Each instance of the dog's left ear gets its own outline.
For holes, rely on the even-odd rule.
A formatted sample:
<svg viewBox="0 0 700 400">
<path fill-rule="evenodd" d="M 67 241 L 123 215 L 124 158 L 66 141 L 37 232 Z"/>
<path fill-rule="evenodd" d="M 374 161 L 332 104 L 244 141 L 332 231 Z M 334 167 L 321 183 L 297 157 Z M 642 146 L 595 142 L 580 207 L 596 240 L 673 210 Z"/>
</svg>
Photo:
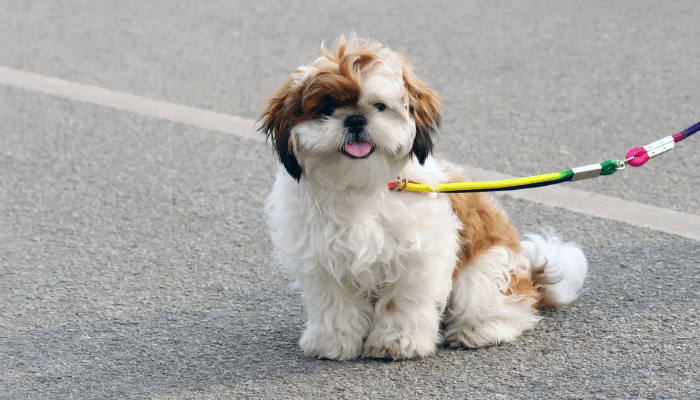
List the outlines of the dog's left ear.
<svg viewBox="0 0 700 400">
<path fill-rule="evenodd" d="M 289 79 L 286 83 L 281 86 L 268 100 L 267 106 L 260 118 L 262 125 L 259 130 L 263 131 L 272 142 L 273 147 L 278 155 L 280 161 L 291 176 L 299 182 L 302 174 L 302 169 L 294 155 L 293 148 L 291 141 L 292 115 L 295 103 L 299 103 L 297 91 L 293 90 L 293 80 Z"/>
<path fill-rule="evenodd" d="M 440 114 L 440 97 L 424 83 L 418 79 L 406 61 L 403 68 L 403 79 L 406 89 L 406 94 L 410 113 L 416 124 L 416 134 L 413 145 L 412 152 L 417 158 L 420 164 L 423 165 L 427 157 L 432 153 L 433 147 L 433 136 L 437 134 L 437 130 L 440 124 L 441 119 Z"/>
</svg>

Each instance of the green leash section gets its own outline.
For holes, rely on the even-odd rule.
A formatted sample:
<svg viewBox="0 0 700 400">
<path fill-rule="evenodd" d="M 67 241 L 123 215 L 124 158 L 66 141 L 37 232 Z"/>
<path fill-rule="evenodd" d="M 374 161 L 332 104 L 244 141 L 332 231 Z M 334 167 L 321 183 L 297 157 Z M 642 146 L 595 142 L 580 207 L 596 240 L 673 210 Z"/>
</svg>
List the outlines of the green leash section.
<svg viewBox="0 0 700 400">
<path fill-rule="evenodd" d="M 674 144 L 700 131 L 700 121 L 687 129 L 674 135 L 666 137 L 643 147 L 633 148 L 627 153 L 625 160 L 610 159 L 599 164 L 593 164 L 559 172 L 534 176 L 494 181 L 448 183 L 435 185 L 421 184 L 404 179 L 391 182 L 387 185 L 390 190 L 417 192 L 448 192 L 455 193 L 505 191 L 547 186 L 565 182 L 573 182 L 597 177 L 603 175 L 611 175 L 620 170 L 624 169 L 627 164 L 638 168 L 651 158 L 673 149 Z"/>
</svg>

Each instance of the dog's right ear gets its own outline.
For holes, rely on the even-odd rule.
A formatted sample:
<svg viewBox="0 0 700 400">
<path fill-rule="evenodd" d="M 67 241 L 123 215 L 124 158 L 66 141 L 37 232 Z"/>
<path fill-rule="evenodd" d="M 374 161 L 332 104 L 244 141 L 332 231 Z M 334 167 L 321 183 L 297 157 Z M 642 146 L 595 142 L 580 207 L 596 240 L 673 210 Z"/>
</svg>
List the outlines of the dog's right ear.
<svg viewBox="0 0 700 400">
<path fill-rule="evenodd" d="M 262 125 L 259 130 L 265 133 L 268 139 L 271 140 L 274 149 L 278 155 L 280 161 L 291 176 L 299 182 L 302 174 L 302 169 L 295 156 L 291 139 L 292 115 L 296 103 L 300 100 L 295 98 L 298 94 L 294 87 L 294 80 L 291 78 L 280 87 L 268 100 L 267 106 L 260 118 Z"/>
</svg>

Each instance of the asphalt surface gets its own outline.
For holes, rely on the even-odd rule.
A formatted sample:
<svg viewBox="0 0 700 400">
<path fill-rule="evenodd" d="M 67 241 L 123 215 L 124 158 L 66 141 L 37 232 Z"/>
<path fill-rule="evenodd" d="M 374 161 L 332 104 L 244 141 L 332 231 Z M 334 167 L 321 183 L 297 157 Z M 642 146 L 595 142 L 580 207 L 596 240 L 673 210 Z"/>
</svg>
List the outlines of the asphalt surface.
<svg viewBox="0 0 700 400">
<path fill-rule="evenodd" d="M 0 88 L 0 399 L 79 398 L 680 398 L 700 398 L 700 249 L 697 241 L 502 196 L 500 200 L 523 233 L 551 227 L 584 247 L 591 269 L 581 300 L 568 308 L 543 313 L 541 324 L 513 344 L 478 350 L 441 349 L 431 358 L 402 362 L 367 360 L 339 362 L 306 358 L 296 345 L 306 319 L 299 295 L 273 260 L 261 210 L 278 166 L 269 148 L 260 141 L 10 87 Z M 406 2 L 402 7 L 382 2 L 193 2 L 19 1 L 0 1 L 0 65 L 165 101 L 256 119 L 266 96 L 296 67 L 318 57 L 320 43 L 352 31 L 383 42 L 410 57 L 419 75 L 443 96 L 445 112 L 437 151 L 456 162 L 519 176 L 556 171 L 624 155 L 626 150 L 674 133 L 700 120 L 700 24 L 700 4 L 695 1 L 545 2 Z M 700 214 L 700 146 L 694 137 L 640 169 L 575 184 L 576 188 L 696 215 Z"/>
</svg>

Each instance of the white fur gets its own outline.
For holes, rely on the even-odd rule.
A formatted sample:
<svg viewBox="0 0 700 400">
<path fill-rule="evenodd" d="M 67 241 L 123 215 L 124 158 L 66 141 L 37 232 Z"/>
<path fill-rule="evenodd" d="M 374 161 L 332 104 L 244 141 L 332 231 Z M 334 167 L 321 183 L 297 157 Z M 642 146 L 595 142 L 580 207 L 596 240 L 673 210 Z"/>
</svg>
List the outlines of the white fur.
<svg viewBox="0 0 700 400">
<path fill-rule="evenodd" d="M 562 243 L 561 239 L 550 233 L 546 238 L 531 234 L 525 235 L 525 240 L 521 242 L 522 249 L 532 265 L 544 269 L 544 274 L 552 284 L 545 285 L 545 296 L 550 302 L 561 305 L 570 304 L 579 296 L 587 273 L 587 260 L 581 249 L 573 243 Z"/>
<path fill-rule="evenodd" d="M 266 207 L 271 234 L 280 258 L 300 286 L 308 313 L 307 329 L 300 342 L 307 355 L 336 359 L 352 359 L 363 353 L 367 356 L 401 358 L 430 355 L 440 341 L 439 324 L 451 287 L 451 275 L 457 262 L 459 219 L 452 213 L 449 198 L 383 191 L 354 193 L 332 190 L 302 179 L 298 184 L 281 168 Z M 386 307 L 391 300 L 395 310 L 387 312 Z"/>
</svg>

